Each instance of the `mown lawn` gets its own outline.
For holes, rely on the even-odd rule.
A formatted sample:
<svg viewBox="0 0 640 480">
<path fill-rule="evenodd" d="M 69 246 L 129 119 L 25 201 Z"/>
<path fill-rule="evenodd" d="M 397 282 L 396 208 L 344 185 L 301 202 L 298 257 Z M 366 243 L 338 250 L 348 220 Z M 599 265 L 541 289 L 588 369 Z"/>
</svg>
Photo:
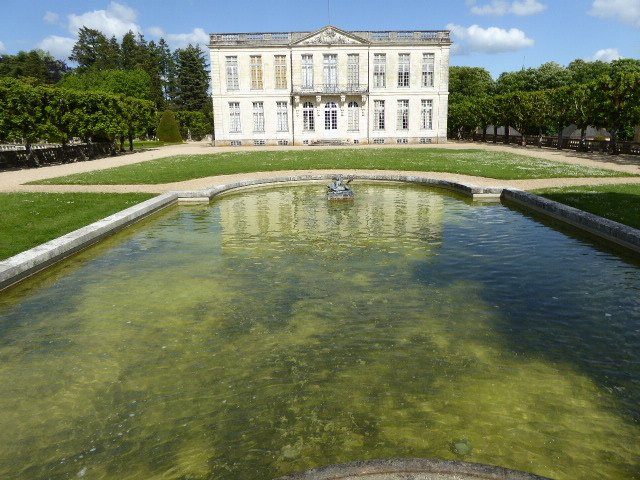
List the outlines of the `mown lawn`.
<svg viewBox="0 0 640 480">
<path fill-rule="evenodd" d="M 640 184 L 623 184 L 619 185 L 568 187 L 538 190 L 534 192 L 545 197 L 633 227 L 640 228 Z"/>
<path fill-rule="evenodd" d="M 52 193 L 0 193 L 0 259 L 4 259 L 82 227 L 154 196 L 150 194 Z"/>
<path fill-rule="evenodd" d="M 564 177 L 612 177 L 629 175 L 613 171 L 576 166 L 505 152 L 490 152 L 482 150 L 457 150 L 430 148 L 426 149 L 395 149 L 344 149 L 322 150 L 305 149 L 282 151 L 229 152 L 204 155 L 187 155 L 171 157 L 110 169 L 43 180 L 35 183 L 46 184 L 160 184 L 225 174 L 265 171 L 315 169 L 367 169 L 448 172 L 500 179 L 530 179 Z"/>
</svg>

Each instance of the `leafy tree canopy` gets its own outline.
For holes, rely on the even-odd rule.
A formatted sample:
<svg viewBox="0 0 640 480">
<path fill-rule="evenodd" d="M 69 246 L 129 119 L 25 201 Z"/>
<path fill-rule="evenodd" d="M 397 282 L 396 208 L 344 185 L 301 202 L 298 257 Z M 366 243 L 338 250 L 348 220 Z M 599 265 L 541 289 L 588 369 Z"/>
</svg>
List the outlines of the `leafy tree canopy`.
<svg viewBox="0 0 640 480">
<path fill-rule="evenodd" d="M 56 83 L 61 79 L 63 74 L 69 70 L 69 67 L 62 61 L 54 59 L 49 53 L 41 50 L 31 50 L 30 52 L 22 51 L 14 55 L 5 54 L 0 56 L 0 77 L 7 77 L 19 79 L 33 79 L 35 83 L 50 84 Z"/>
<path fill-rule="evenodd" d="M 483 97 L 492 93 L 494 86 L 494 81 L 490 74 L 486 69 L 479 67 L 463 67 L 455 66 L 450 68 L 449 84 L 450 92 L 450 103 L 456 103 L 466 98 Z"/>
<path fill-rule="evenodd" d="M 76 71 L 65 75 L 59 85 L 64 88 L 85 91 L 92 91 L 124 95 L 130 97 L 148 100 L 153 100 L 153 95 L 150 75 L 146 71 L 139 69 L 135 70 L 100 70 Z"/>
</svg>

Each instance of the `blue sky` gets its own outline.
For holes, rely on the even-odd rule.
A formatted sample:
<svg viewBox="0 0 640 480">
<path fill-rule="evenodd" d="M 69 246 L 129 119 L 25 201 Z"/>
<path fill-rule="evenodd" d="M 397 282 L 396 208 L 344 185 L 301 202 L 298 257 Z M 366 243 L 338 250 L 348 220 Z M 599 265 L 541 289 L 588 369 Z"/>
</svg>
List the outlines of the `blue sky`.
<svg viewBox="0 0 640 480">
<path fill-rule="evenodd" d="M 566 65 L 575 58 L 610 60 L 617 57 L 640 58 L 640 0 L 330 0 L 331 24 L 347 30 L 388 29 L 452 29 L 456 52 L 452 59 L 452 65 L 484 66 L 495 76 L 504 71 L 539 65 L 550 60 Z M 40 47 L 63 59 L 68 55 L 78 28 L 84 24 L 118 36 L 130 29 L 144 34 L 147 39 L 156 39 L 162 34 L 175 49 L 190 42 L 205 45 L 208 32 L 315 30 L 328 23 L 327 0 L 176 0 L 171 2 L 154 0 L 2 0 L 3 21 L 0 31 L 0 52 L 9 53 Z"/>
</svg>

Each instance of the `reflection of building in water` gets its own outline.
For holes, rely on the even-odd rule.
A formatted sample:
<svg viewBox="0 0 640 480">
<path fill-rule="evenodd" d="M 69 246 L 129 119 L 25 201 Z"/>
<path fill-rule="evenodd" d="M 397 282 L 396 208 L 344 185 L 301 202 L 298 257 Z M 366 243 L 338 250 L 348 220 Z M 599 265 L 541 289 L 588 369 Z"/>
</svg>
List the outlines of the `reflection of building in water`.
<svg viewBox="0 0 640 480">
<path fill-rule="evenodd" d="M 441 237 L 444 203 L 442 195 L 415 188 L 383 188 L 360 185 L 355 188 L 357 197 L 353 204 L 336 204 L 324 200 L 324 187 L 295 188 L 257 191 L 221 199 L 219 205 L 223 235 L 223 246 L 241 246 L 251 238 L 278 237 L 287 236 L 294 238 L 329 235 L 333 237 L 390 241 L 409 235 L 428 241 L 438 241 Z M 314 195 L 323 200 L 319 201 L 309 197 Z"/>
</svg>

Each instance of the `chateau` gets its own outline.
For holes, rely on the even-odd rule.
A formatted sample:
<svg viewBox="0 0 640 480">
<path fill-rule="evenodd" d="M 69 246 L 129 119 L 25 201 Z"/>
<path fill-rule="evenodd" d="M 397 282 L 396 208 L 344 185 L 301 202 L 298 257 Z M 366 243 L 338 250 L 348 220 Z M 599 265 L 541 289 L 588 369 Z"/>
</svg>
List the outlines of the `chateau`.
<svg viewBox="0 0 640 480">
<path fill-rule="evenodd" d="M 286 145 L 396 143 L 434 143 L 446 141 L 448 97 L 448 76 L 451 41 L 449 31 L 343 31 L 331 25 L 314 32 L 264 33 L 227 33 L 210 35 L 210 46 L 215 137 L 215 145 Z"/>
</svg>

